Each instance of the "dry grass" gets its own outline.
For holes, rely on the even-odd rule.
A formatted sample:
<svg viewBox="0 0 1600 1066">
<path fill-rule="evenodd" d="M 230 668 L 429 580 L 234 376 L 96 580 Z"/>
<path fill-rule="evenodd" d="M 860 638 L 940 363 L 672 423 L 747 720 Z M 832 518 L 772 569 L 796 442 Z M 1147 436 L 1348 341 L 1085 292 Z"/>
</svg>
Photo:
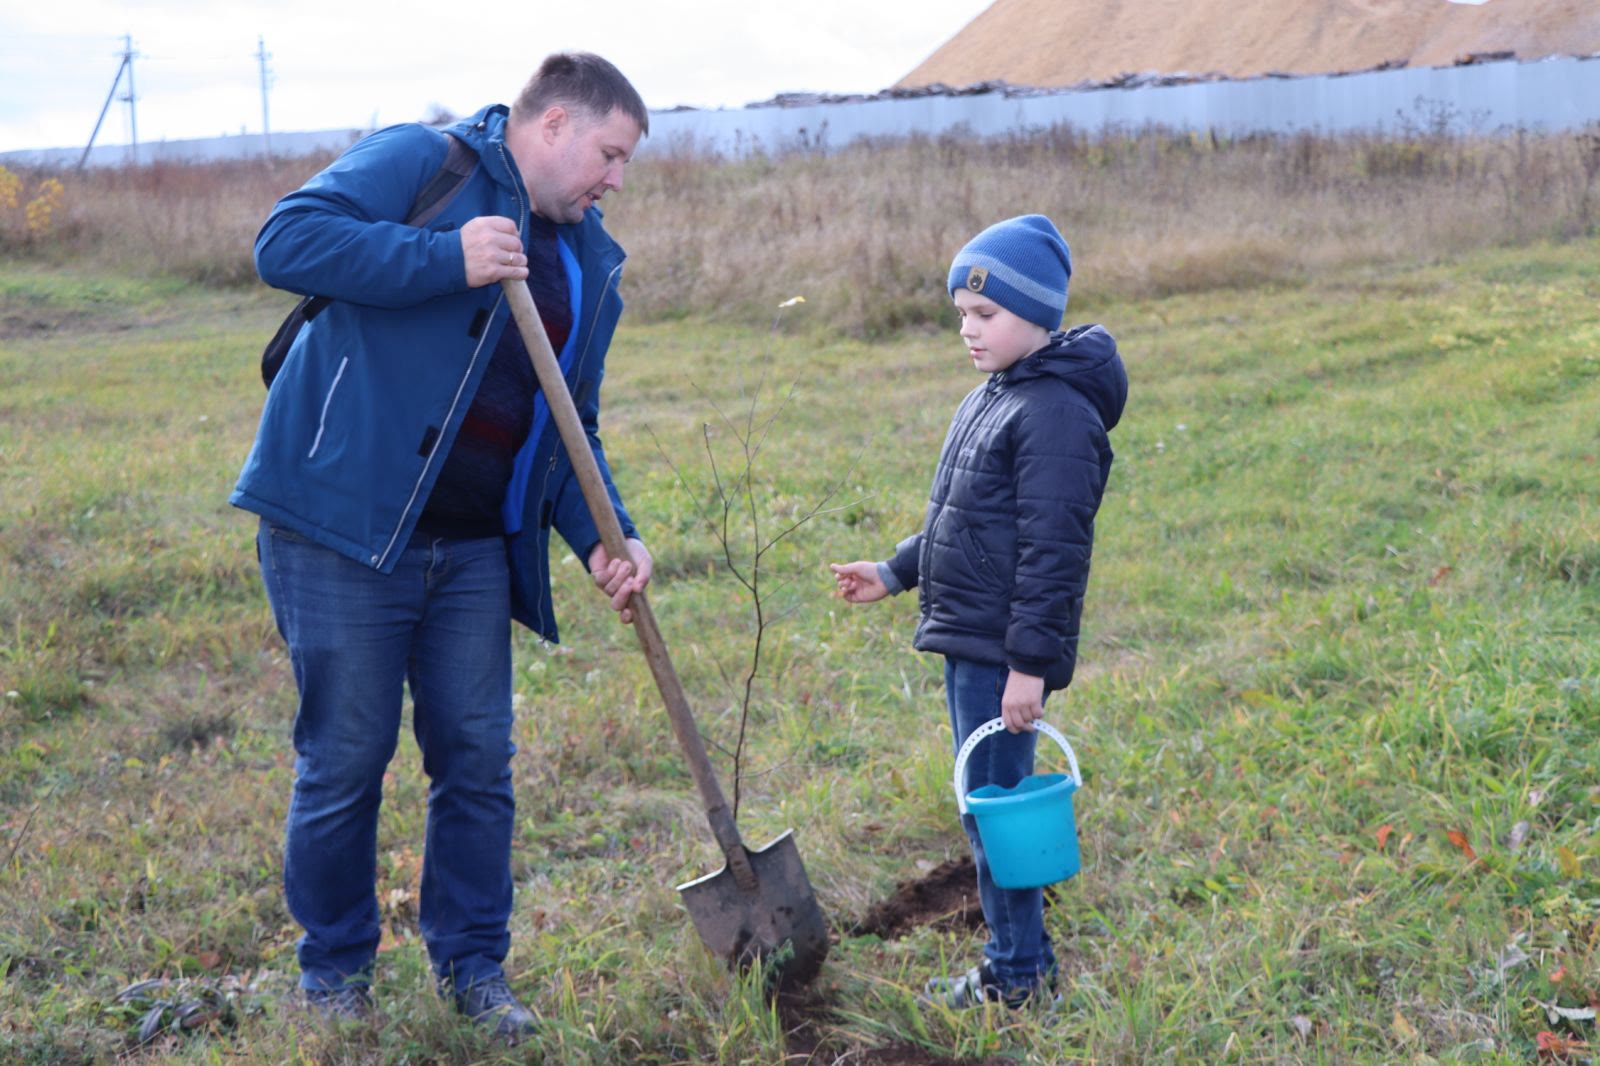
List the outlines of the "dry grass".
<svg viewBox="0 0 1600 1066">
<path fill-rule="evenodd" d="M 1400 138 L 1263 136 L 1238 140 L 1156 131 L 1093 135 L 1063 127 L 1030 135 L 985 139 L 965 134 L 862 143 L 831 154 L 804 152 L 729 161 L 670 150 L 646 155 L 631 168 L 628 186 L 609 203 L 608 223 L 631 253 L 624 289 L 635 321 L 689 316 L 763 323 L 775 303 L 798 292 L 829 303 L 828 331 L 868 337 L 942 320 L 946 307 L 936 284 L 954 250 L 988 222 L 1032 210 L 1050 214 L 1069 236 L 1079 269 L 1073 295 L 1080 312 L 1102 301 L 1275 284 L 1295 285 L 1351 264 L 1427 262 L 1482 248 L 1569 239 L 1594 232 L 1599 213 L 1600 134 L 1455 136 L 1449 115 L 1439 115 Z M 172 275 L 204 283 L 249 284 L 252 237 L 274 200 L 303 181 L 324 159 L 187 166 L 168 165 L 72 174 L 24 173 L 14 208 L 0 202 L 0 252 L 55 262 L 93 260 L 123 273 Z M 67 186 L 47 233 L 29 231 L 24 206 L 53 175 Z"/>
<path fill-rule="evenodd" d="M 990 140 L 953 136 L 859 145 L 838 154 L 715 164 L 687 157 L 642 162 L 610 217 L 632 252 L 627 283 L 631 309 L 647 316 L 698 314 L 747 318 L 793 292 L 813 293 L 837 308 L 829 326 L 872 336 L 939 319 L 947 313 L 937 285 L 955 249 L 980 228 L 1006 215 L 1034 211 L 1050 214 L 1068 235 L 1079 271 L 1073 290 L 1077 304 L 1305 280 L 1348 265 L 1446 258 L 1473 249 L 1571 237 L 1592 231 L 1595 141 L 1578 137 L 1467 139 L 1427 130 L 1403 140 L 1263 137 L 1233 142 L 1152 132 L 1131 136 L 1094 136 L 1060 128 L 1037 136 Z"/>
</svg>

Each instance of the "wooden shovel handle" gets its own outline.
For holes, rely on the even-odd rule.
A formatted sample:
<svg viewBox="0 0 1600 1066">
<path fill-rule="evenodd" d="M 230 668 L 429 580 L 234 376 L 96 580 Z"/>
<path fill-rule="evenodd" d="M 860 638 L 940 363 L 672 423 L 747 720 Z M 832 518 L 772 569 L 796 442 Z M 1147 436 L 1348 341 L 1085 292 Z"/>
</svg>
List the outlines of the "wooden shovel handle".
<svg viewBox="0 0 1600 1066">
<path fill-rule="evenodd" d="M 614 559 L 631 559 L 620 523 L 563 375 L 526 283 L 513 278 L 501 282 L 517 326 L 532 360 L 536 376 L 608 555 Z M 675 734 L 703 800 L 711 829 L 741 887 L 754 888 L 755 877 L 731 812 L 712 767 L 685 694 L 645 594 L 641 591 L 632 594 L 629 605 L 635 630 L 667 710 Z"/>
</svg>

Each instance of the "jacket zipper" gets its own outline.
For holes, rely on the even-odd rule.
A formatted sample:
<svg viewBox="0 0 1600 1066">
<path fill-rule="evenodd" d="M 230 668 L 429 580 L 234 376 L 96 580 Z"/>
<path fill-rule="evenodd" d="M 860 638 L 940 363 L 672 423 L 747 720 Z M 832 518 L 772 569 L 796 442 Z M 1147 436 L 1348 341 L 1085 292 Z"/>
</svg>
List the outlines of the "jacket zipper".
<svg viewBox="0 0 1600 1066">
<path fill-rule="evenodd" d="M 598 305 L 610 291 L 625 262 L 619 261 L 613 268 L 597 295 L 595 305 L 589 317 L 589 326 L 583 348 L 573 366 L 574 376 L 581 378 L 583 367 L 591 348 L 598 314 Z M 547 499 L 549 481 L 557 466 L 559 446 L 551 454 L 540 489 L 539 499 Z M 554 620 L 545 618 L 545 601 L 541 599 L 539 605 L 539 620 L 541 630 L 550 628 Z M 586 559 L 579 562 L 586 564 Z"/>
<path fill-rule="evenodd" d="M 976 435 L 978 422 L 998 394 L 998 388 L 991 382 L 985 386 L 984 396 L 978 408 L 967 421 L 962 437 L 952 442 L 949 463 L 942 466 L 939 474 L 941 481 L 936 487 L 939 491 L 939 515 L 947 508 L 954 469 L 966 445 Z M 924 531 L 924 539 L 919 552 L 919 574 L 928 575 L 932 549 L 931 529 Z M 924 596 L 920 612 L 924 617 L 931 612 L 931 605 Z"/>
<path fill-rule="evenodd" d="M 418 506 L 422 485 L 433 465 L 444 434 L 441 433 L 431 449 L 415 483 L 411 495 L 402 511 L 400 521 L 381 555 L 373 555 L 371 562 L 374 567 L 380 569 L 393 551 L 401 532 L 414 508 Z M 464 392 L 482 353 L 485 341 L 490 331 L 484 330 L 479 337 L 471 358 L 459 382 L 444 422 L 449 425 L 462 401 Z M 520 189 L 514 189 L 519 205 L 519 234 L 523 235 L 524 245 L 528 210 Z M 491 320 L 504 298 L 503 292 L 497 291 L 496 301 L 490 310 Z M 497 146 L 503 162 L 506 163 L 504 143 Z"/>
</svg>

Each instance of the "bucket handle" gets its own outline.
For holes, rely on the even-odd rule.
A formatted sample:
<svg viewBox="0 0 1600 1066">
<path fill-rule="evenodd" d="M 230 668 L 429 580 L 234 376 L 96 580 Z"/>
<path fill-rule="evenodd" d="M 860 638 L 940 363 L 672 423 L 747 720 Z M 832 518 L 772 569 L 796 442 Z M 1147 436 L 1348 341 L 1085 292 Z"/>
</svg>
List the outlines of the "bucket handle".
<svg viewBox="0 0 1600 1066">
<path fill-rule="evenodd" d="M 968 813 L 964 784 L 966 765 L 974 749 L 986 738 L 1005 729 L 1003 719 L 997 718 L 989 721 L 970 734 L 958 753 L 954 768 L 953 785 L 961 815 Z M 1081 787 L 1081 776 L 1075 754 L 1070 744 L 1058 730 L 1043 720 L 1035 720 L 1034 728 L 1055 742 L 1066 753 L 1074 787 Z"/>
</svg>

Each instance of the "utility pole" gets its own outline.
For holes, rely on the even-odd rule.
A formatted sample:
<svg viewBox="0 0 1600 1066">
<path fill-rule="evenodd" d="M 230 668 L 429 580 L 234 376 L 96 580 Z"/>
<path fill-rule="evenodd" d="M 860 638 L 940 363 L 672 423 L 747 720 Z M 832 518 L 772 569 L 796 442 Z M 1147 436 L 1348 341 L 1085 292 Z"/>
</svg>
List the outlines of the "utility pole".
<svg viewBox="0 0 1600 1066">
<path fill-rule="evenodd" d="M 128 101 L 130 108 L 130 120 L 134 122 L 134 143 L 135 157 L 137 150 L 136 121 L 133 115 L 133 103 L 132 60 L 136 54 L 132 51 L 131 36 L 125 35 L 125 49 L 111 87 L 87 144 L 75 168 L 81 171 L 85 165 L 111 103 L 116 98 L 116 92 L 125 71 L 128 75 L 129 83 L 127 95 L 121 99 Z"/>
<path fill-rule="evenodd" d="M 268 96 L 270 73 L 266 62 L 272 57 L 264 48 L 264 38 L 258 35 L 258 50 L 256 57 L 259 63 L 262 109 L 263 133 L 265 154 L 269 159 L 272 155 L 268 103 Z"/>
<path fill-rule="evenodd" d="M 133 60 L 136 56 L 132 46 L 131 35 L 124 35 L 125 48 L 123 58 L 124 69 L 127 73 L 127 94 L 122 98 L 128 105 L 131 138 L 132 160 L 136 165 L 138 161 L 138 145 L 136 111 L 136 98 L 134 82 Z"/>
</svg>

